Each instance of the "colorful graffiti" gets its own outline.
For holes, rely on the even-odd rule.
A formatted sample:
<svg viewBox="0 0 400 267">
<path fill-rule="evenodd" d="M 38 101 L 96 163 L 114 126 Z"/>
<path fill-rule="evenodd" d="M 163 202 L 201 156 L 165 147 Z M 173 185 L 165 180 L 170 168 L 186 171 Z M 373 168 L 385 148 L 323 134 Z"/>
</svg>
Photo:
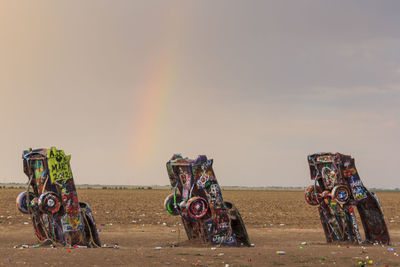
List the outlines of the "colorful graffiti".
<svg viewBox="0 0 400 267">
<path fill-rule="evenodd" d="M 233 204 L 223 200 L 221 189 L 216 179 L 212 168 L 213 160 L 208 160 L 206 156 L 200 156 L 195 160 L 191 160 L 178 155 L 174 155 L 171 160 L 167 162 L 167 170 L 171 185 L 174 189 L 174 193 L 170 194 L 166 199 L 164 203 L 165 208 L 170 215 L 180 215 L 188 237 L 188 239 L 201 239 L 205 242 L 210 242 L 214 244 L 233 246 L 249 246 L 250 243 L 247 232 L 239 212 Z"/>
<path fill-rule="evenodd" d="M 308 160 L 311 178 L 315 183 L 306 189 L 305 198 L 307 203 L 314 206 L 318 206 L 321 221 L 325 234 L 327 242 L 340 241 L 348 241 L 361 244 L 362 242 L 355 214 L 356 207 L 361 219 L 364 230 L 367 243 L 375 243 L 390 244 L 390 238 L 387 226 L 384 219 L 382 207 L 376 195 L 365 188 L 356 169 L 354 159 L 350 156 L 337 153 L 319 153 L 308 156 Z"/>
<path fill-rule="evenodd" d="M 26 191 L 21 193 L 17 198 L 17 208 L 23 213 L 31 215 L 35 233 L 39 241 L 43 242 L 48 240 L 54 243 L 60 243 L 64 245 L 79 245 L 91 247 L 97 247 L 101 246 L 97 231 L 95 222 L 89 205 L 79 201 L 70 165 L 71 155 L 65 155 L 64 150 L 58 150 L 54 147 L 47 149 L 30 149 L 23 152 L 23 159 L 24 173 L 29 177 L 28 187 Z"/>
</svg>

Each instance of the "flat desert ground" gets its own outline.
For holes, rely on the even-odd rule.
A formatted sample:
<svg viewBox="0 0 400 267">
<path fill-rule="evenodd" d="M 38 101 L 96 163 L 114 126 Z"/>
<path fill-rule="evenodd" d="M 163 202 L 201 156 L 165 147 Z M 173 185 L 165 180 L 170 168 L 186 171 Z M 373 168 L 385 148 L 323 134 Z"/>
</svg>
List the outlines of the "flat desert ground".
<svg viewBox="0 0 400 267">
<path fill-rule="evenodd" d="M 400 192 L 377 192 L 383 206 L 392 241 L 390 246 L 373 245 L 327 244 L 324 235 L 317 212 L 317 208 L 305 204 L 303 191 L 263 190 L 223 190 L 224 200 L 234 203 L 240 211 L 254 247 L 233 248 L 229 247 L 216 247 L 198 242 L 189 242 L 178 217 L 169 216 L 163 209 L 163 201 L 171 190 L 115 190 L 85 189 L 78 190 L 79 200 L 89 203 L 93 210 L 102 243 L 111 246 L 118 244 L 119 248 L 101 248 L 89 249 L 81 248 L 49 247 L 17 249 L 13 246 L 22 244 L 33 245 L 37 243 L 28 215 L 23 215 L 16 210 L 15 199 L 22 189 L 1 189 L 0 194 L 0 265 L 57 266 L 108 266 L 112 265 L 149 266 L 319 266 L 360 266 L 363 261 L 372 266 L 400 266 L 400 240 Z M 276 251 L 285 251 L 286 255 L 278 255 Z M 360 220 L 358 227 L 362 228 Z M 306 245 L 300 244 L 307 241 Z"/>
</svg>

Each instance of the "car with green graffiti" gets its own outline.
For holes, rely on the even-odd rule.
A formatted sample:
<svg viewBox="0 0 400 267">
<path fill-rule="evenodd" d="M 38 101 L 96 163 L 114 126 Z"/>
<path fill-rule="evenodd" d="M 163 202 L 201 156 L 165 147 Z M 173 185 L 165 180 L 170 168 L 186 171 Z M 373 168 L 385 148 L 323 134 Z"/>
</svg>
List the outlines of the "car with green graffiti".
<svg viewBox="0 0 400 267">
<path fill-rule="evenodd" d="M 87 203 L 79 202 L 76 188 L 70 164 L 71 156 L 66 155 L 64 151 L 52 147 L 49 149 L 42 148 L 38 149 L 30 149 L 23 151 L 23 169 L 28 178 L 27 190 L 19 194 L 17 198 L 17 207 L 22 213 L 30 215 L 33 225 L 35 234 L 40 242 L 50 242 L 54 244 L 71 245 L 77 245 L 91 247 L 100 247 L 101 245 L 91 208 Z"/>
</svg>

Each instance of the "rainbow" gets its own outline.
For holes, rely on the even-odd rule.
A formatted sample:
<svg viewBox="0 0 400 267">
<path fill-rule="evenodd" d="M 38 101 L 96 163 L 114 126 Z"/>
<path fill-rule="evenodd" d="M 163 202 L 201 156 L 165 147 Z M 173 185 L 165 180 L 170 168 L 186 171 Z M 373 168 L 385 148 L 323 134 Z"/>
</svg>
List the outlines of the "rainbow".
<svg viewBox="0 0 400 267">
<path fill-rule="evenodd" d="M 182 36 L 184 36 L 184 29 L 181 28 L 186 26 L 184 10 L 178 11 L 178 13 L 183 13 L 176 15 L 176 10 L 172 10 L 166 20 L 168 21 L 165 31 L 164 40 L 160 42 L 161 50 L 151 54 L 155 55 L 149 64 L 149 67 L 144 77 L 143 87 L 139 88 L 140 93 L 137 100 L 138 105 L 134 112 L 135 121 L 132 138 L 133 145 L 132 146 L 133 164 L 138 167 L 142 166 L 150 161 L 151 157 L 156 153 L 156 148 L 160 147 L 161 136 L 167 120 L 166 113 L 171 96 L 176 86 L 176 73 L 178 68 L 177 63 L 179 59 L 178 49 L 182 44 Z"/>
<path fill-rule="evenodd" d="M 166 121 L 166 109 L 169 101 L 169 97 L 172 93 L 174 89 L 174 76 L 170 64 L 167 64 L 168 60 L 162 59 L 159 58 L 153 66 L 157 66 L 150 72 L 147 84 L 141 89 L 138 97 L 139 101 L 139 105 L 136 110 L 135 130 L 133 128 L 133 160 L 136 165 L 142 165 L 150 160 L 151 156 L 154 155 L 156 147 L 160 146 L 160 137 Z M 163 66 L 157 63 L 158 62 L 164 62 Z"/>
</svg>

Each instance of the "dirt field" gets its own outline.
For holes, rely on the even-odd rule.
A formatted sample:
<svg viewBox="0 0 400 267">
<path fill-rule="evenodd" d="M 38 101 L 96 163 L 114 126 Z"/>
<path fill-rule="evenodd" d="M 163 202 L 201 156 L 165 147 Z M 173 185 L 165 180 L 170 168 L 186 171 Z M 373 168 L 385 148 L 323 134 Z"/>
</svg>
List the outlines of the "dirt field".
<svg viewBox="0 0 400 267">
<path fill-rule="evenodd" d="M 377 193 L 383 205 L 392 240 L 392 246 L 360 246 L 344 244 L 326 244 L 322 228 L 315 208 L 305 204 L 303 191 L 235 191 L 225 190 L 223 194 L 224 200 L 232 202 L 237 206 L 244 220 L 251 240 L 255 247 L 239 248 L 217 247 L 214 251 L 211 246 L 198 243 L 189 242 L 178 217 L 169 216 L 163 209 L 163 201 L 170 191 L 166 190 L 79 190 L 79 199 L 89 203 L 93 209 L 96 221 L 101 230 L 100 237 L 103 244 L 111 245 L 118 244 L 120 249 L 106 248 L 90 249 L 42 248 L 14 249 L 15 245 L 36 244 L 31 223 L 27 215 L 23 215 L 15 209 L 15 199 L 21 189 L 2 189 L 0 195 L 0 265 L 78 265 L 105 265 L 159 266 L 248 266 L 360 266 L 358 262 L 373 262 L 369 265 L 391 266 L 400 266 L 400 257 L 394 254 L 400 252 L 400 193 L 388 192 Z M 276 255 L 277 250 L 285 251 L 287 255 Z M 301 242 L 307 242 L 307 245 L 300 246 Z M 157 251 L 155 247 L 163 247 Z M 395 251 L 387 251 L 391 247 Z"/>
</svg>

